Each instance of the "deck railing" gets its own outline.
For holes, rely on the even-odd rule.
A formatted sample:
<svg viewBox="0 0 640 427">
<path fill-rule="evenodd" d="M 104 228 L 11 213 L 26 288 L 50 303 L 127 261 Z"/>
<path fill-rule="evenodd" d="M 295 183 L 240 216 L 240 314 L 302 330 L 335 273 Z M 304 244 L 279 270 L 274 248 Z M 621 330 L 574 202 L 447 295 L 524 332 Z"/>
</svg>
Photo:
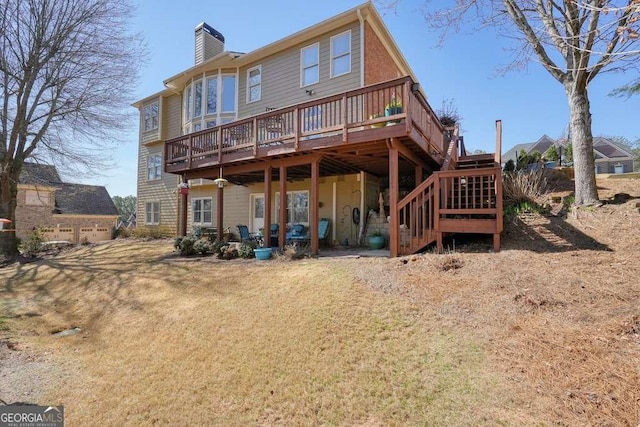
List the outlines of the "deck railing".
<svg viewBox="0 0 640 427">
<path fill-rule="evenodd" d="M 425 142 L 423 149 L 433 156 L 444 157 L 443 130 L 432 109 L 416 88 L 415 84 L 409 76 L 398 79 L 291 106 L 269 111 L 261 114 L 185 135 L 166 141 L 165 146 L 165 171 L 170 172 L 184 171 L 201 165 L 223 161 L 223 154 L 245 151 L 250 156 L 258 156 L 262 148 L 274 146 L 286 147 L 299 150 L 301 141 L 330 136 L 342 135 L 342 141 L 346 143 L 353 132 L 392 125 L 405 126 L 404 135 L 410 135 L 414 132 Z"/>
<path fill-rule="evenodd" d="M 398 203 L 397 212 L 400 226 L 399 233 L 399 254 L 411 254 L 436 241 L 439 233 L 453 231 L 445 227 L 452 221 L 466 220 L 465 228 L 457 228 L 461 232 L 488 233 L 500 233 L 502 229 L 502 202 L 501 171 L 499 167 L 462 170 L 435 171 L 429 178 L 419 185 Z"/>
</svg>

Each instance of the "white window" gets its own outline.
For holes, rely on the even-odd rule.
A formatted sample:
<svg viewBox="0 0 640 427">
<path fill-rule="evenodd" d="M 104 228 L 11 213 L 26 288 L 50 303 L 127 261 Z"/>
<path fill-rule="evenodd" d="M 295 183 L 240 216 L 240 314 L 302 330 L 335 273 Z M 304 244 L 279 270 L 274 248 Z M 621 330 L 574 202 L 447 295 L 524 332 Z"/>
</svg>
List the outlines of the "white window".
<svg viewBox="0 0 640 427">
<path fill-rule="evenodd" d="M 158 225 L 160 222 L 160 202 L 146 202 L 145 205 L 145 224 L 150 225 Z"/>
<path fill-rule="evenodd" d="M 206 123 L 206 128 L 212 128 L 216 126 L 216 120 L 207 120 Z"/>
<path fill-rule="evenodd" d="M 203 85 L 201 80 L 194 82 L 194 106 L 193 110 L 194 112 L 193 117 L 201 117 L 202 113 L 202 103 L 203 99 L 202 94 L 203 96 L 202 89 L 203 89 L 202 85 Z"/>
<path fill-rule="evenodd" d="M 351 32 L 350 30 L 332 37 L 330 38 L 331 50 L 331 77 L 334 77 L 349 73 L 351 72 Z"/>
<path fill-rule="evenodd" d="M 287 193 L 287 223 L 291 224 L 300 223 L 308 224 L 309 220 L 309 195 L 308 191 L 292 191 Z M 279 218 L 280 202 L 279 200 L 280 194 L 276 193 L 275 201 L 276 205 L 276 218 Z"/>
<path fill-rule="evenodd" d="M 148 180 L 157 180 L 161 178 L 162 170 L 162 154 L 150 155 L 147 162 Z"/>
<path fill-rule="evenodd" d="M 192 94 L 191 89 L 192 91 L 192 86 L 190 85 L 185 88 L 184 97 L 184 105 L 185 117 L 185 121 L 190 121 L 192 118 Z"/>
<path fill-rule="evenodd" d="M 247 71 L 247 103 L 258 101 L 261 99 L 261 66 L 259 65 L 252 68 Z"/>
<path fill-rule="evenodd" d="M 158 128 L 159 112 L 159 102 L 154 102 L 143 107 L 143 116 L 144 124 L 143 124 L 145 132 L 154 130 Z"/>
<path fill-rule="evenodd" d="M 192 199 L 192 223 L 195 225 L 212 225 L 212 198 L 198 198 L 196 199 Z"/>
<path fill-rule="evenodd" d="M 224 75 L 222 78 L 222 112 L 236 112 L 236 75 Z"/>
<path fill-rule="evenodd" d="M 218 77 L 209 77 L 207 80 L 207 102 L 206 113 L 207 115 L 211 114 L 215 114 L 217 111 Z"/>
<path fill-rule="evenodd" d="M 302 87 L 317 83 L 319 82 L 319 43 L 314 44 L 301 49 L 301 85 Z"/>
</svg>

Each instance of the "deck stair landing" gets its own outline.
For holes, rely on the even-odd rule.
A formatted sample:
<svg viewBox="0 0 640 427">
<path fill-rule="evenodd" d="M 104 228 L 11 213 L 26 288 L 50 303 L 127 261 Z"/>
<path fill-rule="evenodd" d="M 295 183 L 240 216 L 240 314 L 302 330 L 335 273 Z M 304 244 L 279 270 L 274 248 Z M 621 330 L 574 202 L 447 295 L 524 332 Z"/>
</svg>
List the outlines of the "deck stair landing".
<svg viewBox="0 0 640 427">
<path fill-rule="evenodd" d="M 435 172 L 398 203 L 398 215 L 400 227 L 399 236 L 399 254 L 404 255 L 419 252 L 432 243 L 436 242 L 438 251 L 442 251 L 442 238 L 445 233 L 469 233 L 492 234 L 494 238 L 494 250 L 498 252 L 500 245 L 500 234 L 502 230 L 502 182 L 501 167 L 494 154 L 467 155 L 463 147 L 458 146 L 458 141 L 454 140 L 442 165 L 448 169 Z"/>
</svg>

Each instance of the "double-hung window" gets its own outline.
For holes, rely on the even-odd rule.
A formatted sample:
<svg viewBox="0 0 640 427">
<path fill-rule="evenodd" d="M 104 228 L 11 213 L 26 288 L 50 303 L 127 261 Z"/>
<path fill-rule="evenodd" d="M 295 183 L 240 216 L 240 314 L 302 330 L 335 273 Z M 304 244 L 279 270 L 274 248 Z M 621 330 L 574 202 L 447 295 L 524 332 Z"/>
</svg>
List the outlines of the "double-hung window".
<svg viewBox="0 0 640 427">
<path fill-rule="evenodd" d="M 252 68 L 247 71 L 247 103 L 258 101 L 261 99 L 261 66 L 259 65 Z"/>
<path fill-rule="evenodd" d="M 331 52 L 331 69 L 330 73 L 332 78 L 345 74 L 351 73 L 351 32 L 350 30 L 334 36 L 330 38 Z"/>
<path fill-rule="evenodd" d="M 158 225 L 160 222 L 160 202 L 146 202 L 145 205 L 145 225 Z"/>
<path fill-rule="evenodd" d="M 161 179 L 162 167 L 162 154 L 155 154 L 157 155 L 152 155 L 148 157 L 147 164 L 148 180 L 156 180 Z"/>
<path fill-rule="evenodd" d="M 207 80 L 207 100 L 206 113 L 207 115 L 214 114 L 217 112 L 218 77 L 208 77 Z"/>
<path fill-rule="evenodd" d="M 198 198 L 196 199 L 192 199 L 192 223 L 195 225 L 212 225 L 212 198 Z"/>
<path fill-rule="evenodd" d="M 145 132 L 154 130 L 158 128 L 159 106 L 159 102 L 154 102 L 143 107 L 144 129 Z"/>
<path fill-rule="evenodd" d="M 319 42 L 301 49 L 301 85 L 302 87 L 317 83 L 319 82 Z"/>
<path fill-rule="evenodd" d="M 222 112 L 236 112 L 236 75 L 223 75 L 222 80 Z"/>
<path fill-rule="evenodd" d="M 308 224 L 309 220 L 309 191 L 292 191 L 287 193 L 287 223 L 291 224 L 300 223 Z M 280 194 L 276 193 L 275 201 L 276 205 L 276 218 L 279 218 L 280 202 Z"/>
</svg>

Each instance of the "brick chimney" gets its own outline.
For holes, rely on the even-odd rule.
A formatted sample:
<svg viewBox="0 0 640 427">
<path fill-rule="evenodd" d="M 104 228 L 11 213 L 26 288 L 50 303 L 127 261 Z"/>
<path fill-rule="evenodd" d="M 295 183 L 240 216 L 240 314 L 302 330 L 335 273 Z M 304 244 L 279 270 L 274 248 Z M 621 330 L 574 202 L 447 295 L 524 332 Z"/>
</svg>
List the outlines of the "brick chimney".
<svg viewBox="0 0 640 427">
<path fill-rule="evenodd" d="M 195 27 L 195 65 L 197 65 L 212 57 L 216 56 L 224 51 L 224 36 L 209 25 L 204 22 Z"/>
</svg>

